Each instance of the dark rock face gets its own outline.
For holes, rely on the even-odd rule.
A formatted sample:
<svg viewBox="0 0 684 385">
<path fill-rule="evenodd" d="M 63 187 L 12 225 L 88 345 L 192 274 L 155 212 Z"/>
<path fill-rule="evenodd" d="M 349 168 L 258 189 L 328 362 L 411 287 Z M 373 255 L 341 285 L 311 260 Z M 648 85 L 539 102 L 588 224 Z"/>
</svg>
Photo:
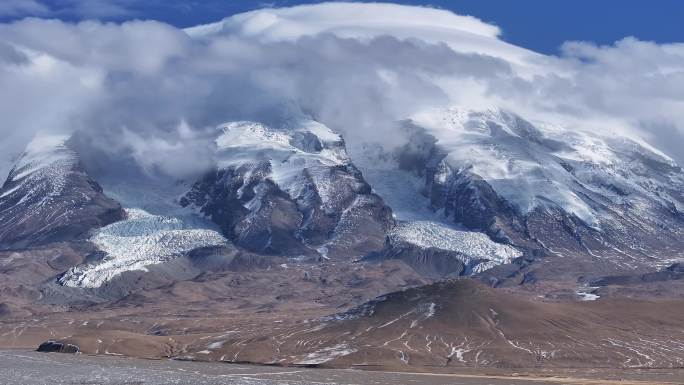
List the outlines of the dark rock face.
<svg viewBox="0 0 684 385">
<path fill-rule="evenodd" d="M 255 167 L 228 168 L 211 172 L 195 184 L 187 195 L 180 200 L 183 206 L 194 205 L 221 227 L 222 231 L 237 245 L 253 252 L 289 255 L 318 255 L 317 247 L 327 243 L 328 253 L 343 253 L 345 247 L 349 246 L 348 252 L 362 254 L 380 247 L 386 231 L 392 226 L 391 211 L 377 195 L 370 193 L 370 188 L 363 180 L 360 173 L 352 166 L 331 168 L 326 171 L 337 194 L 335 205 L 324 210 L 322 201 L 314 183 L 308 177 L 308 170 L 303 170 L 305 185 L 301 194 L 293 198 L 279 188 L 268 176 L 270 172 L 268 164 L 263 163 Z"/>
<path fill-rule="evenodd" d="M 310 132 L 294 132 L 290 140 L 290 145 L 301 150 L 305 152 L 312 153 L 319 152 L 323 150 L 323 146 L 321 142 L 317 136 Z"/>
<path fill-rule="evenodd" d="M 0 303 L 0 318 L 2 318 L 9 317 L 12 313 L 11 308 L 5 303 Z"/>
<path fill-rule="evenodd" d="M 452 170 L 446 163 L 440 161 L 435 166 L 426 168 L 426 191 L 434 208 L 443 208 L 445 216 L 453 218 L 454 222 L 460 223 L 471 229 L 484 232 L 495 240 L 508 243 L 512 242 L 511 237 L 516 237 L 518 241 L 524 240 L 516 236 L 524 230 L 521 220 L 516 214 L 512 206 L 499 196 L 486 181 L 465 171 Z M 451 176 L 442 182 L 437 174 L 448 175 Z"/>
<path fill-rule="evenodd" d="M 303 257 L 359 257 L 382 248 L 386 233 L 393 225 L 391 210 L 370 188 L 359 171 L 348 159 L 343 140 L 334 134 L 327 133 L 327 141 L 306 130 L 276 130 L 255 124 L 244 125 L 242 135 L 262 135 L 260 145 L 269 144 L 282 136 L 286 136 L 287 144 L 278 142 L 262 151 L 252 153 L 227 167 L 219 167 L 194 184 L 190 191 L 180 200 L 182 206 L 194 206 L 220 226 L 224 234 L 237 245 L 252 252 Z M 253 147 L 240 148 L 228 147 L 221 155 L 232 160 L 239 151 L 253 151 Z M 338 140 L 330 140 L 331 135 Z"/>
<path fill-rule="evenodd" d="M 78 346 L 71 344 L 64 344 L 59 342 L 53 341 L 47 341 L 41 344 L 40 344 L 37 350 L 39 352 L 44 352 L 67 353 L 74 354 L 79 352 L 80 350 Z"/>
<path fill-rule="evenodd" d="M 229 237 L 236 245 L 255 252 L 275 254 L 290 252 L 306 254 L 312 252 L 298 240 L 295 233 L 303 216 L 297 211 L 296 204 L 288 199 L 286 195 L 269 179 L 261 179 L 268 171 L 268 165 L 263 164 L 254 168 L 223 169 L 208 173 L 202 180 L 196 183 L 188 194 L 180 200 L 183 206 L 191 204 L 201 207 L 201 211 L 219 225 L 225 235 Z M 248 203 L 253 200 L 258 201 L 254 211 L 250 211 Z M 248 181 L 245 177 L 248 172 L 252 173 Z"/>
<path fill-rule="evenodd" d="M 101 187 L 87 175 L 80 164 L 77 156 L 69 147 L 67 142 L 62 140 L 36 144 L 37 138 L 28 148 L 9 175 L 0 192 L 0 248 L 5 249 L 23 248 L 55 242 L 84 238 L 91 229 L 103 226 L 123 218 L 125 214 L 118 203 L 104 195 Z"/>
<path fill-rule="evenodd" d="M 379 253 L 368 258 L 370 260 L 396 259 L 404 262 L 411 267 L 417 272 L 423 276 L 435 279 L 441 279 L 449 277 L 455 277 L 470 274 L 473 265 L 478 264 L 477 260 L 471 265 L 466 265 L 463 261 L 469 259 L 464 255 L 454 251 L 444 250 L 437 248 L 425 248 L 406 242 L 387 239 L 384 249 Z"/>
</svg>

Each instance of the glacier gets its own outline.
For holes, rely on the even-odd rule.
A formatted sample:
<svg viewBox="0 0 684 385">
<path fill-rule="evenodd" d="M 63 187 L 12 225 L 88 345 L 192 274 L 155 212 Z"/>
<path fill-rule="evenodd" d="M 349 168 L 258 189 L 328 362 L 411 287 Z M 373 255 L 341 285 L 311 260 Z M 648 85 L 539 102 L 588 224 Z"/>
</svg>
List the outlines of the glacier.
<svg viewBox="0 0 684 385">
<path fill-rule="evenodd" d="M 514 247 L 492 241 L 486 234 L 480 232 L 457 230 L 438 222 L 428 221 L 413 221 L 409 222 L 400 222 L 392 231 L 389 236 L 395 242 L 406 242 L 424 248 L 435 248 L 448 251 L 454 251 L 462 254 L 461 261 L 465 265 L 471 267 L 472 273 L 479 273 L 501 264 L 509 263 L 514 259 L 522 256 L 522 252 Z"/>
<path fill-rule="evenodd" d="M 178 203 L 178 198 L 188 188 L 183 184 L 167 178 L 150 175 L 140 170 L 134 165 L 118 165 L 96 176 L 106 195 L 121 203 L 126 214 L 126 218 L 95 230 L 88 240 L 105 254 L 102 259 L 73 267 L 59 278 L 59 283 L 65 286 L 94 289 L 101 287 L 126 271 L 147 271 L 150 266 L 160 264 L 179 257 L 199 247 L 220 246 L 229 242 L 215 225 L 200 214 L 190 209 L 181 207 Z"/>
<path fill-rule="evenodd" d="M 226 244 L 226 240 L 217 230 L 194 228 L 190 227 L 179 218 L 154 215 L 139 209 L 126 209 L 127 219 L 119 222 L 114 223 L 100 229 L 89 240 L 107 255 L 102 260 L 92 263 L 83 264 L 72 268 L 58 279 L 61 285 L 72 287 L 91 288 L 100 287 L 117 276 L 128 271 L 147 271 L 148 266 L 162 263 L 200 247 L 213 246 L 218 246 Z"/>
</svg>

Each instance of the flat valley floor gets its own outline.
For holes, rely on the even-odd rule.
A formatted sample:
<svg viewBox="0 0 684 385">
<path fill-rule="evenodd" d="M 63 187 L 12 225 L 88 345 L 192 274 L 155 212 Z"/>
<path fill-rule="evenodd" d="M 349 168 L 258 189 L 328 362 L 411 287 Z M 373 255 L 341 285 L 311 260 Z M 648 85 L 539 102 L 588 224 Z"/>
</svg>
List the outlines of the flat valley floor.
<svg viewBox="0 0 684 385">
<path fill-rule="evenodd" d="M 405 384 L 428 385 L 498 385 L 617 384 L 626 385 L 649 384 L 684 384 L 684 369 L 636 371 L 623 372 L 614 370 L 574 372 L 570 369 L 558 374 L 548 373 L 540 374 L 495 372 L 490 370 L 484 373 L 471 371 L 461 374 L 430 374 L 328 369 L 286 368 L 281 367 L 192 362 L 172 360 L 148 360 L 118 357 L 110 357 L 53 353 L 42 353 L 26 350 L 0 350 L 0 382 L 4 385 L 167 385 L 292 385 L 296 384 L 393 385 Z"/>
</svg>

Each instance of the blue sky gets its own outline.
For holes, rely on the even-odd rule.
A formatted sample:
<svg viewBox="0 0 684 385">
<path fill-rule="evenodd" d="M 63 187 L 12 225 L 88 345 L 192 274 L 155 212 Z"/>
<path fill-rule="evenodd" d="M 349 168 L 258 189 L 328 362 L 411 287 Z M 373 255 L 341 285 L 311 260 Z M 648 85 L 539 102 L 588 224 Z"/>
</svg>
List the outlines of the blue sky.
<svg viewBox="0 0 684 385">
<path fill-rule="evenodd" d="M 544 53 L 555 53 L 563 42 L 571 40 L 591 41 L 601 44 L 610 44 L 629 35 L 640 39 L 662 43 L 684 41 L 684 1 L 678 0 L 574 0 L 570 1 L 530 0 L 397 0 L 396 3 L 429 5 L 452 10 L 460 14 L 469 14 L 500 26 L 504 32 L 503 39 L 515 44 Z M 215 21 L 229 15 L 269 5 L 283 6 L 320 1 L 277 0 L 273 1 L 237 0 L 1 0 L 0 5 L 0 21 L 10 21 L 30 15 L 59 18 L 65 20 L 78 20 L 88 18 L 119 21 L 134 18 L 159 20 L 181 27 L 190 26 Z"/>
</svg>

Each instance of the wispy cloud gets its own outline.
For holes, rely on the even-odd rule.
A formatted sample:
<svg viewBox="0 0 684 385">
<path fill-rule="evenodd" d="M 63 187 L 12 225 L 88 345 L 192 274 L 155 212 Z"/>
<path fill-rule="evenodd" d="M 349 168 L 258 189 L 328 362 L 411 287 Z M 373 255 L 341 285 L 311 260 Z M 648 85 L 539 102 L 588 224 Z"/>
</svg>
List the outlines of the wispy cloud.
<svg viewBox="0 0 684 385">
<path fill-rule="evenodd" d="M 42 0 L 3 0 L 0 4 L 0 17 L 12 18 L 35 17 L 47 17 L 85 19 L 101 19 L 122 18 L 136 15 L 136 3 L 131 0 L 54 0 L 50 1 Z"/>
<path fill-rule="evenodd" d="M 44 15 L 49 13 L 50 9 L 45 5 L 36 0 L 3 0 L 0 4 L 0 16 L 11 17 L 23 16 L 27 15 L 38 16 Z"/>
</svg>

